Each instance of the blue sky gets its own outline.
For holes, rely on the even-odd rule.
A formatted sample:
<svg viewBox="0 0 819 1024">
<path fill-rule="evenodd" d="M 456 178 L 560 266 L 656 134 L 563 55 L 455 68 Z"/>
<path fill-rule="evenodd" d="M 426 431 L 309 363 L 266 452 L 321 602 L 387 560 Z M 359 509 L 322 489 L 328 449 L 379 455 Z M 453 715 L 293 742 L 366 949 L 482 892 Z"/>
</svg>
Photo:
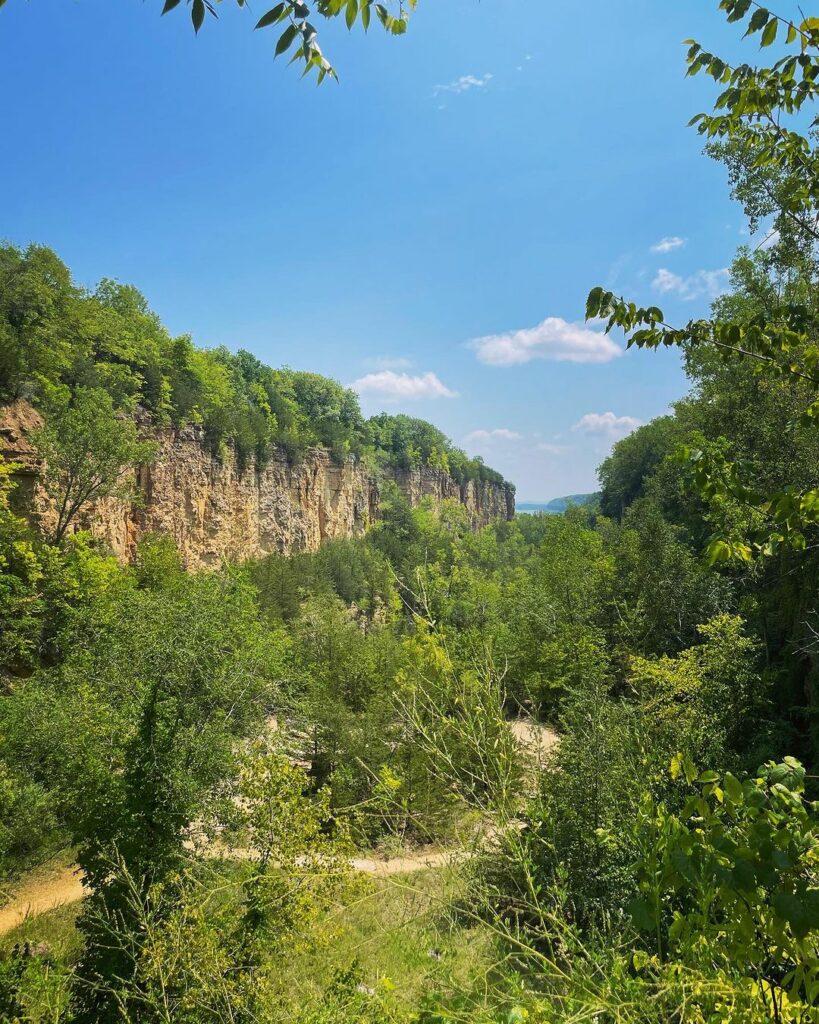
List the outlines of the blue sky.
<svg viewBox="0 0 819 1024">
<path fill-rule="evenodd" d="M 568 0 L 422 0 L 406 37 L 322 25 L 322 43 L 341 77 L 318 88 L 272 56 L 275 35 L 251 27 L 269 4 L 255 2 L 252 14 L 224 1 L 218 24 L 209 19 L 197 39 L 182 6 L 160 21 L 161 0 L 9 0 L 0 12 L 0 93 L 4 98 L 0 236 L 19 244 L 36 241 L 52 245 L 85 285 L 107 276 L 138 285 L 173 333 L 190 332 L 199 344 L 249 348 L 266 362 L 322 372 L 360 389 L 364 411 L 403 411 L 429 419 L 516 482 L 521 501 L 595 489 L 595 467 L 619 435 L 665 411 L 687 388 L 675 353 L 623 353 L 581 325 L 585 296 L 598 283 L 659 304 L 673 321 L 704 313 L 744 235 L 741 210 L 729 200 L 724 170 L 701 155 L 701 140 L 685 123 L 715 96 L 711 80 L 684 78 L 682 39 L 693 37 L 728 59 L 754 60 L 758 51 L 716 11 L 716 0 L 590 0 L 581 8 Z"/>
</svg>

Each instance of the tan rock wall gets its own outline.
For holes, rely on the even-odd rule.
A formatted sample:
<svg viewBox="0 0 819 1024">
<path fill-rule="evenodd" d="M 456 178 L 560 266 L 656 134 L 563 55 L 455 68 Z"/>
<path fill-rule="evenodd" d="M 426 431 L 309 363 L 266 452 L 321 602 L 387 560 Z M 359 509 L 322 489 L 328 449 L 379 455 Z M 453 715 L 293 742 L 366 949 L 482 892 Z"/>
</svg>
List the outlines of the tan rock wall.
<svg viewBox="0 0 819 1024">
<path fill-rule="evenodd" d="M 233 455 L 219 461 L 205 447 L 200 429 L 191 427 L 153 432 L 160 449 L 155 464 L 139 468 L 138 480 L 145 499 L 141 507 L 109 499 L 90 507 L 77 525 L 89 529 L 123 560 L 131 559 L 138 538 L 147 531 L 171 534 L 189 568 L 218 565 L 223 559 L 239 560 L 274 552 L 315 551 L 325 539 L 360 535 L 379 516 L 379 482 L 358 462 L 351 460 L 336 466 L 325 449 L 311 449 L 300 463 L 291 465 L 281 450 L 260 470 L 252 464 L 241 472 Z M 508 518 L 515 513 L 512 491 L 492 484 L 470 482 L 462 487 L 444 472 L 425 468 L 395 472 L 396 483 L 413 505 L 428 496 L 437 501 L 452 497 L 464 503 L 475 528 L 499 517 Z M 16 503 L 47 530 L 54 514 L 38 482 L 36 458 L 26 435 L 40 420 L 35 410 L 19 401 L 0 411 L 0 450 L 6 458 L 22 464 Z"/>
</svg>

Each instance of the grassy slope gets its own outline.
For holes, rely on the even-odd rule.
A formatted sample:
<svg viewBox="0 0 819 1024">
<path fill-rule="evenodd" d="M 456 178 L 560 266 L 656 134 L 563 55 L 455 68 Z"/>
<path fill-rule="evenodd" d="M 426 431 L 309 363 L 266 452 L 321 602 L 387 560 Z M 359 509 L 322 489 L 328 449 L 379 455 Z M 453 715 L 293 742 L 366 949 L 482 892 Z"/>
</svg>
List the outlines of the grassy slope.
<svg viewBox="0 0 819 1024">
<path fill-rule="evenodd" d="M 389 1019 L 400 1021 L 430 993 L 471 992 L 469 1019 L 478 1019 L 491 1002 L 487 982 L 496 960 L 490 931 L 482 926 L 466 927 L 454 917 L 451 904 L 463 885 L 455 869 L 444 867 L 370 880 L 354 904 L 335 911 L 330 922 L 335 936 L 330 943 L 292 960 L 282 984 L 302 1007 L 310 1004 L 328 986 L 336 971 L 358 961 L 365 984 L 374 990 Z M 49 951 L 32 958 L 25 977 L 24 994 L 34 1024 L 54 1021 L 66 998 L 68 971 L 82 949 L 75 923 L 80 904 L 75 903 L 31 918 L 0 939 L 0 957 L 18 943 L 45 944 Z"/>
</svg>

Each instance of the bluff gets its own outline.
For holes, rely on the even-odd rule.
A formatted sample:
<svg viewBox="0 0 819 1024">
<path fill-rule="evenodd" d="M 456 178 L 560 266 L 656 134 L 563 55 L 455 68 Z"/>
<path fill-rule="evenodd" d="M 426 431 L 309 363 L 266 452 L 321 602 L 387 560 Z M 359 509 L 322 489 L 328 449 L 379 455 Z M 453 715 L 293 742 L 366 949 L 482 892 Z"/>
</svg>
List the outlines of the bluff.
<svg viewBox="0 0 819 1024">
<path fill-rule="evenodd" d="M 140 467 L 136 474 L 145 501 L 140 506 L 108 498 L 89 507 L 77 525 L 106 543 L 121 560 L 130 561 L 140 536 L 151 531 L 172 535 L 189 569 L 218 565 L 223 559 L 241 560 L 266 554 L 316 550 L 324 540 L 362 535 L 368 524 L 378 519 L 383 479 L 393 479 L 412 506 L 429 497 L 435 502 L 455 498 L 465 506 L 474 529 L 498 518 L 510 519 L 514 514 L 514 491 L 510 486 L 472 479 L 461 484 L 444 471 L 424 466 L 373 473 L 353 458 L 337 466 L 324 448 L 312 448 L 299 462 L 291 463 L 280 448 L 261 468 L 252 462 L 241 468 L 230 446 L 223 458 L 216 458 L 205 445 L 201 428 L 191 425 L 177 429 L 148 430 L 158 444 L 158 457 L 152 465 Z M 36 410 L 19 400 L 0 409 L 0 451 L 5 459 L 20 464 L 15 504 L 45 529 L 55 514 L 38 480 L 40 467 L 26 434 L 40 422 Z"/>
</svg>

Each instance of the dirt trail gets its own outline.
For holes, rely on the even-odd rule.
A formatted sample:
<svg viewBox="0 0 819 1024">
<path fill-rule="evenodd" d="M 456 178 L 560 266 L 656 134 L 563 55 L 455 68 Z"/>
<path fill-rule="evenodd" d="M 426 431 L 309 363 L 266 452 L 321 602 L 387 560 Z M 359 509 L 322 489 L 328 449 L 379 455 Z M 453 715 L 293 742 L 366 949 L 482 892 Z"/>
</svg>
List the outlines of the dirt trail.
<svg viewBox="0 0 819 1024">
<path fill-rule="evenodd" d="M 0 935 L 4 935 L 18 926 L 27 918 L 39 915 L 67 904 L 71 904 L 82 899 L 85 892 L 78 868 L 68 867 L 48 875 L 36 874 L 28 878 L 20 889 L 13 893 L 10 904 L 0 909 Z"/>
<path fill-rule="evenodd" d="M 511 720 L 508 724 L 513 737 L 525 748 L 532 752 L 540 763 L 555 749 L 559 742 L 559 737 L 557 733 L 551 726 L 525 718 Z"/>
<path fill-rule="evenodd" d="M 78 867 L 67 867 L 47 876 L 31 877 L 12 896 L 9 905 L 0 910 L 0 936 L 7 934 L 28 919 L 66 905 L 80 901 L 86 892 L 83 886 L 81 873 Z M 425 850 L 414 854 L 383 859 L 376 857 L 353 858 L 350 863 L 355 870 L 376 877 L 382 877 L 440 867 L 459 859 L 457 854 L 451 851 Z M 244 851 L 233 851 L 240 854 Z"/>
<path fill-rule="evenodd" d="M 24 881 L 23 885 L 12 894 L 8 905 L 0 909 L 0 936 L 7 934 L 26 920 L 62 906 L 80 901 L 86 895 L 78 867 L 70 866 L 49 874 L 35 873 Z M 383 859 L 375 857 L 354 858 L 350 861 L 353 868 L 365 874 L 381 877 L 439 867 L 455 862 L 467 855 L 460 851 L 423 850 L 413 854 Z M 541 763 L 560 740 L 552 728 L 527 720 L 521 719 L 509 723 L 511 731 L 520 744 L 531 751 Z"/>
</svg>

